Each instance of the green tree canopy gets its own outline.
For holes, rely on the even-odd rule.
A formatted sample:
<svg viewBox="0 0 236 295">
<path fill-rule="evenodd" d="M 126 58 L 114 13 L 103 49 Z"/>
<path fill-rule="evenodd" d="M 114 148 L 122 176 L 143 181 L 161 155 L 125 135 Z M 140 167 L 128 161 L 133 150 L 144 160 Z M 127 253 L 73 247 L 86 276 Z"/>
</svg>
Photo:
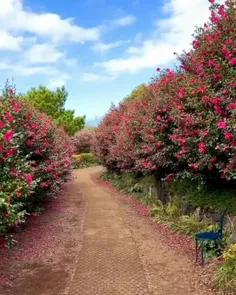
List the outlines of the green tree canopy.
<svg viewBox="0 0 236 295">
<path fill-rule="evenodd" d="M 25 100 L 30 105 L 38 109 L 52 118 L 58 125 L 63 127 L 69 135 L 73 135 L 79 130 L 83 128 L 85 124 L 85 116 L 79 117 L 74 117 L 74 110 L 66 110 L 65 107 L 66 100 L 68 96 L 68 92 L 66 90 L 64 86 L 58 88 L 54 91 L 48 89 L 47 87 L 40 85 L 38 89 L 37 88 L 33 88 L 28 91 L 27 94 L 20 97 Z"/>
<path fill-rule="evenodd" d="M 148 87 L 145 83 L 141 84 L 134 88 L 130 95 L 129 95 L 124 98 L 124 102 L 125 102 L 135 99 L 141 99 L 145 97 L 149 92 Z"/>
</svg>

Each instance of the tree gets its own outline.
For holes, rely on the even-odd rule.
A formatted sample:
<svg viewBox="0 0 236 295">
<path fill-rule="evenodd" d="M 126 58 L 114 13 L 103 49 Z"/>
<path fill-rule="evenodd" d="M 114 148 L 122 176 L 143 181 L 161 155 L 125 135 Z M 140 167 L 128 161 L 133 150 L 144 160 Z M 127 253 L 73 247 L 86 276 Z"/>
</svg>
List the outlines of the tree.
<svg viewBox="0 0 236 295">
<path fill-rule="evenodd" d="M 149 90 L 147 85 L 143 83 L 144 84 L 141 84 L 134 88 L 130 95 L 129 95 L 124 98 L 124 102 L 125 102 L 135 99 L 141 99 L 148 95 L 149 94 Z"/>
<path fill-rule="evenodd" d="M 49 90 L 47 87 L 40 85 L 38 89 L 33 88 L 27 92 L 28 93 L 20 98 L 24 99 L 30 105 L 51 117 L 58 125 L 64 127 L 65 131 L 70 135 L 74 135 L 76 131 L 77 131 L 83 128 L 85 124 L 85 116 L 81 117 L 74 117 L 74 110 L 65 110 L 65 105 L 68 94 L 64 86 L 58 88 L 54 91 Z"/>
</svg>

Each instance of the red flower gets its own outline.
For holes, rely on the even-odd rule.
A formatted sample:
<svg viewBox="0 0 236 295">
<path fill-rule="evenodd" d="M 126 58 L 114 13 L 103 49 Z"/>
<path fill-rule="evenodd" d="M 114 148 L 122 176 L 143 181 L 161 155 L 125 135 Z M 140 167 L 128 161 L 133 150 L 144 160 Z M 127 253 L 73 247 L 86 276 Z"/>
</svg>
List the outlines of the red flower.
<svg viewBox="0 0 236 295">
<path fill-rule="evenodd" d="M 213 166 L 212 165 L 208 165 L 208 170 L 212 170 L 213 168 Z"/>
<path fill-rule="evenodd" d="M 162 143 L 162 141 L 158 141 L 156 145 L 157 148 L 161 147 Z"/>
<path fill-rule="evenodd" d="M 226 122 L 222 121 L 219 121 L 217 124 L 218 128 L 223 129 L 225 129 L 227 126 Z"/>
<path fill-rule="evenodd" d="M 27 174 L 26 176 L 26 180 L 29 185 L 31 185 L 33 180 L 33 174 Z"/>
<path fill-rule="evenodd" d="M 225 131 L 224 136 L 226 140 L 231 140 L 233 136 L 232 135 L 230 132 L 226 132 Z"/>
<path fill-rule="evenodd" d="M 182 86 L 179 90 L 178 96 L 180 96 L 178 97 L 182 99 L 184 96 L 184 89 Z"/>
<path fill-rule="evenodd" d="M 9 93 L 12 95 L 14 95 L 14 91 L 11 87 L 9 90 Z"/>
<path fill-rule="evenodd" d="M 231 58 L 229 62 L 231 66 L 232 65 L 236 65 L 236 58 Z"/>
<path fill-rule="evenodd" d="M 6 142 L 10 142 L 11 141 L 14 134 L 15 133 L 11 130 L 7 131 L 4 135 L 4 139 Z"/>
<path fill-rule="evenodd" d="M 216 163 L 217 161 L 216 157 L 214 155 L 211 159 L 212 164 L 213 163 Z"/>
<path fill-rule="evenodd" d="M 19 106 L 15 106 L 14 108 L 14 112 L 16 112 L 16 113 L 20 111 L 21 108 Z"/>
<path fill-rule="evenodd" d="M 198 147 L 198 151 L 202 153 L 206 152 L 206 144 L 204 142 L 200 142 Z"/>
<path fill-rule="evenodd" d="M 21 192 L 16 192 L 17 197 L 21 197 L 22 196 Z"/>
<path fill-rule="evenodd" d="M 4 128 L 6 125 L 6 123 L 5 122 L 1 122 L 0 120 L 0 128 Z"/>
<path fill-rule="evenodd" d="M 10 122 L 12 122 L 14 120 L 14 116 L 12 115 L 8 112 L 7 112 L 5 116 L 6 116 L 6 119 Z"/>
<path fill-rule="evenodd" d="M 41 185 L 42 188 L 48 187 L 48 184 L 46 182 L 42 182 Z"/>
</svg>

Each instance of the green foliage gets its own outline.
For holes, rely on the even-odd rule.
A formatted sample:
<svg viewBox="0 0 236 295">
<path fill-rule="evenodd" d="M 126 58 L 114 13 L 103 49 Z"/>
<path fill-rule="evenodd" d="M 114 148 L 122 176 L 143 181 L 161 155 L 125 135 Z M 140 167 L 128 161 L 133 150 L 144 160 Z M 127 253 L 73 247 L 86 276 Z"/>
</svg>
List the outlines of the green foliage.
<svg viewBox="0 0 236 295">
<path fill-rule="evenodd" d="M 135 99 L 138 100 L 139 100 L 143 98 L 149 94 L 148 86 L 147 85 L 143 83 L 144 84 L 141 84 L 134 88 L 130 95 L 129 95 L 124 98 L 124 102 L 128 102 Z"/>
<path fill-rule="evenodd" d="M 22 97 L 25 100 L 32 106 L 37 109 L 44 113 L 53 118 L 58 118 L 63 110 L 64 112 L 64 107 L 68 94 L 65 88 L 66 87 L 57 88 L 56 91 L 52 91 L 47 88 L 47 87 L 40 85 L 38 89 L 34 88 L 28 91 L 26 95 Z"/>
<path fill-rule="evenodd" d="M 229 248 L 229 249 L 225 250 L 223 254 L 224 261 L 222 265 L 218 266 L 217 267 L 214 275 L 213 282 L 215 286 L 219 289 L 223 290 L 231 294 L 235 294 L 236 288 L 236 244 L 232 244 Z"/>
<path fill-rule="evenodd" d="M 171 224 L 171 229 L 174 231 L 180 232 L 188 235 L 192 235 L 205 229 L 206 225 L 202 222 L 200 222 L 193 216 L 183 215 L 179 217 L 179 218 L 176 222 Z"/>
<path fill-rule="evenodd" d="M 131 173 L 120 174 L 109 172 L 107 172 L 107 171 L 103 173 L 101 178 L 105 180 L 109 180 L 115 187 L 124 192 L 130 194 L 134 197 L 142 202 L 143 204 L 148 205 L 154 205 L 157 203 L 157 199 L 155 195 L 153 194 L 148 194 L 147 189 L 147 188 L 153 181 L 152 177 L 144 176 L 137 173 L 129 172 Z"/>
<path fill-rule="evenodd" d="M 208 182 L 203 182 L 202 179 L 197 178 L 193 179 L 185 178 L 187 179 L 177 179 L 169 183 L 169 187 L 170 193 L 180 200 L 184 195 L 190 202 L 190 203 L 198 207 L 205 208 L 212 208 L 217 210 L 222 211 L 226 209 L 228 213 L 236 214 L 236 189 L 223 187 L 216 187 L 216 184 L 212 184 Z"/>
<path fill-rule="evenodd" d="M 79 130 L 83 128 L 85 124 L 85 117 L 74 117 L 74 111 L 72 110 L 65 110 L 60 112 L 59 117 L 56 118 L 55 122 L 60 126 L 64 127 L 64 128 L 68 135 L 73 135 Z"/>
<path fill-rule="evenodd" d="M 218 231 L 218 225 L 210 225 L 205 222 L 197 220 L 197 218 L 193 215 L 187 216 L 189 215 L 181 215 L 181 212 L 177 205 L 169 203 L 164 206 L 160 201 L 159 204 L 153 207 L 151 211 L 151 216 L 159 223 L 168 225 L 172 231 L 179 232 L 187 235 L 194 236 L 196 233 L 206 231 Z M 226 247 L 226 236 L 225 234 L 222 240 L 210 241 L 199 241 L 199 247 L 203 248 L 205 257 L 214 258 L 218 257 L 222 254 L 222 250 Z"/>
<path fill-rule="evenodd" d="M 41 85 L 38 89 L 33 88 L 27 92 L 27 94 L 20 97 L 25 100 L 31 106 L 39 110 L 44 113 L 53 118 L 58 125 L 64 127 L 65 131 L 70 135 L 74 135 L 76 131 L 77 131 L 83 128 L 85 124 L 85 117 L 74 117 L 74 110 L 65 110 L 65 105 L 68 94 L 64 86 L 55 90 L 57 91 L 51 91 L 46 87 Z"/>
<path fill-rule="evenodd" d="M 99 164 L 97 160 L 94 158 L 93 154 L 89 153 L 82 153 L 73 156 L 73 165 L 72 163 L 73 169 L 77 169 L 89 167 L 98 165 Z"/>
<path fill-rule="evenodd" d="M 179 218 L 181 213 L 180 208 L 175 204 L 169 203 L 165 205 L 162 204 L 161 201 L 158 201 L 158 204 L 153 206 L 151 211 L 151 215 L 158 223 L 162 223 L 170 225 Z"/>
</svg>

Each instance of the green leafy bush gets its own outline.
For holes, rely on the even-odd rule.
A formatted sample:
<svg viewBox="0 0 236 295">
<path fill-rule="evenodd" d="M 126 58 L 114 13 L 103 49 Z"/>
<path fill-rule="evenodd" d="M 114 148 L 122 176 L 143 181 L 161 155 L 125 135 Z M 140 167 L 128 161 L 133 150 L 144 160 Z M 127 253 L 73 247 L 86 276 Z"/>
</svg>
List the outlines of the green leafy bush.
<svg viewBox="0 0 236 295">
<path fill-rule="evenodd" d="M 174 231 L 180 232 L 189 235 L 193 235 L 197 233 L 198 232 L 202 231 L 206 228 L 206 224 L 202 223 L 204 222 L 200 222 L 193 216 L 184 215 L 180 216 L 177 221 L 171 224 L 171 229 Z"/>
<path fill-rule="evenodd" d="M 219 211 L 223 211 L 227 208 L 227 212 L 236 215 L 236 189 L 230 186 L 229 182 L 227 187 L 218 187 L 217 183 L 211 184 L 213 183 L 203 181 L 203 179 L 199 178 L 193 178 L 195 179 L 187 178 L 182 179 L 176 179 L 170 182 L 169 183 L 169 189 L 170 193 L 178 199 L 180 199 L 184 196 L 190 203 L 197 207 L 206 208 L 210 208 L 215 209 Z"/>
<path fill-rule="evenodd" d="M 232 292 L 229 294 L 235 294 L 236 290 L 236 244 L 232 244 L 229 248 L 225 250 L 223 254 L 224 262 L 219 266 L 217 266 L 214 276 L 213 281 L 215 286 L 219 289 L 223 290 L 227 292 Z"/>
</svg>

